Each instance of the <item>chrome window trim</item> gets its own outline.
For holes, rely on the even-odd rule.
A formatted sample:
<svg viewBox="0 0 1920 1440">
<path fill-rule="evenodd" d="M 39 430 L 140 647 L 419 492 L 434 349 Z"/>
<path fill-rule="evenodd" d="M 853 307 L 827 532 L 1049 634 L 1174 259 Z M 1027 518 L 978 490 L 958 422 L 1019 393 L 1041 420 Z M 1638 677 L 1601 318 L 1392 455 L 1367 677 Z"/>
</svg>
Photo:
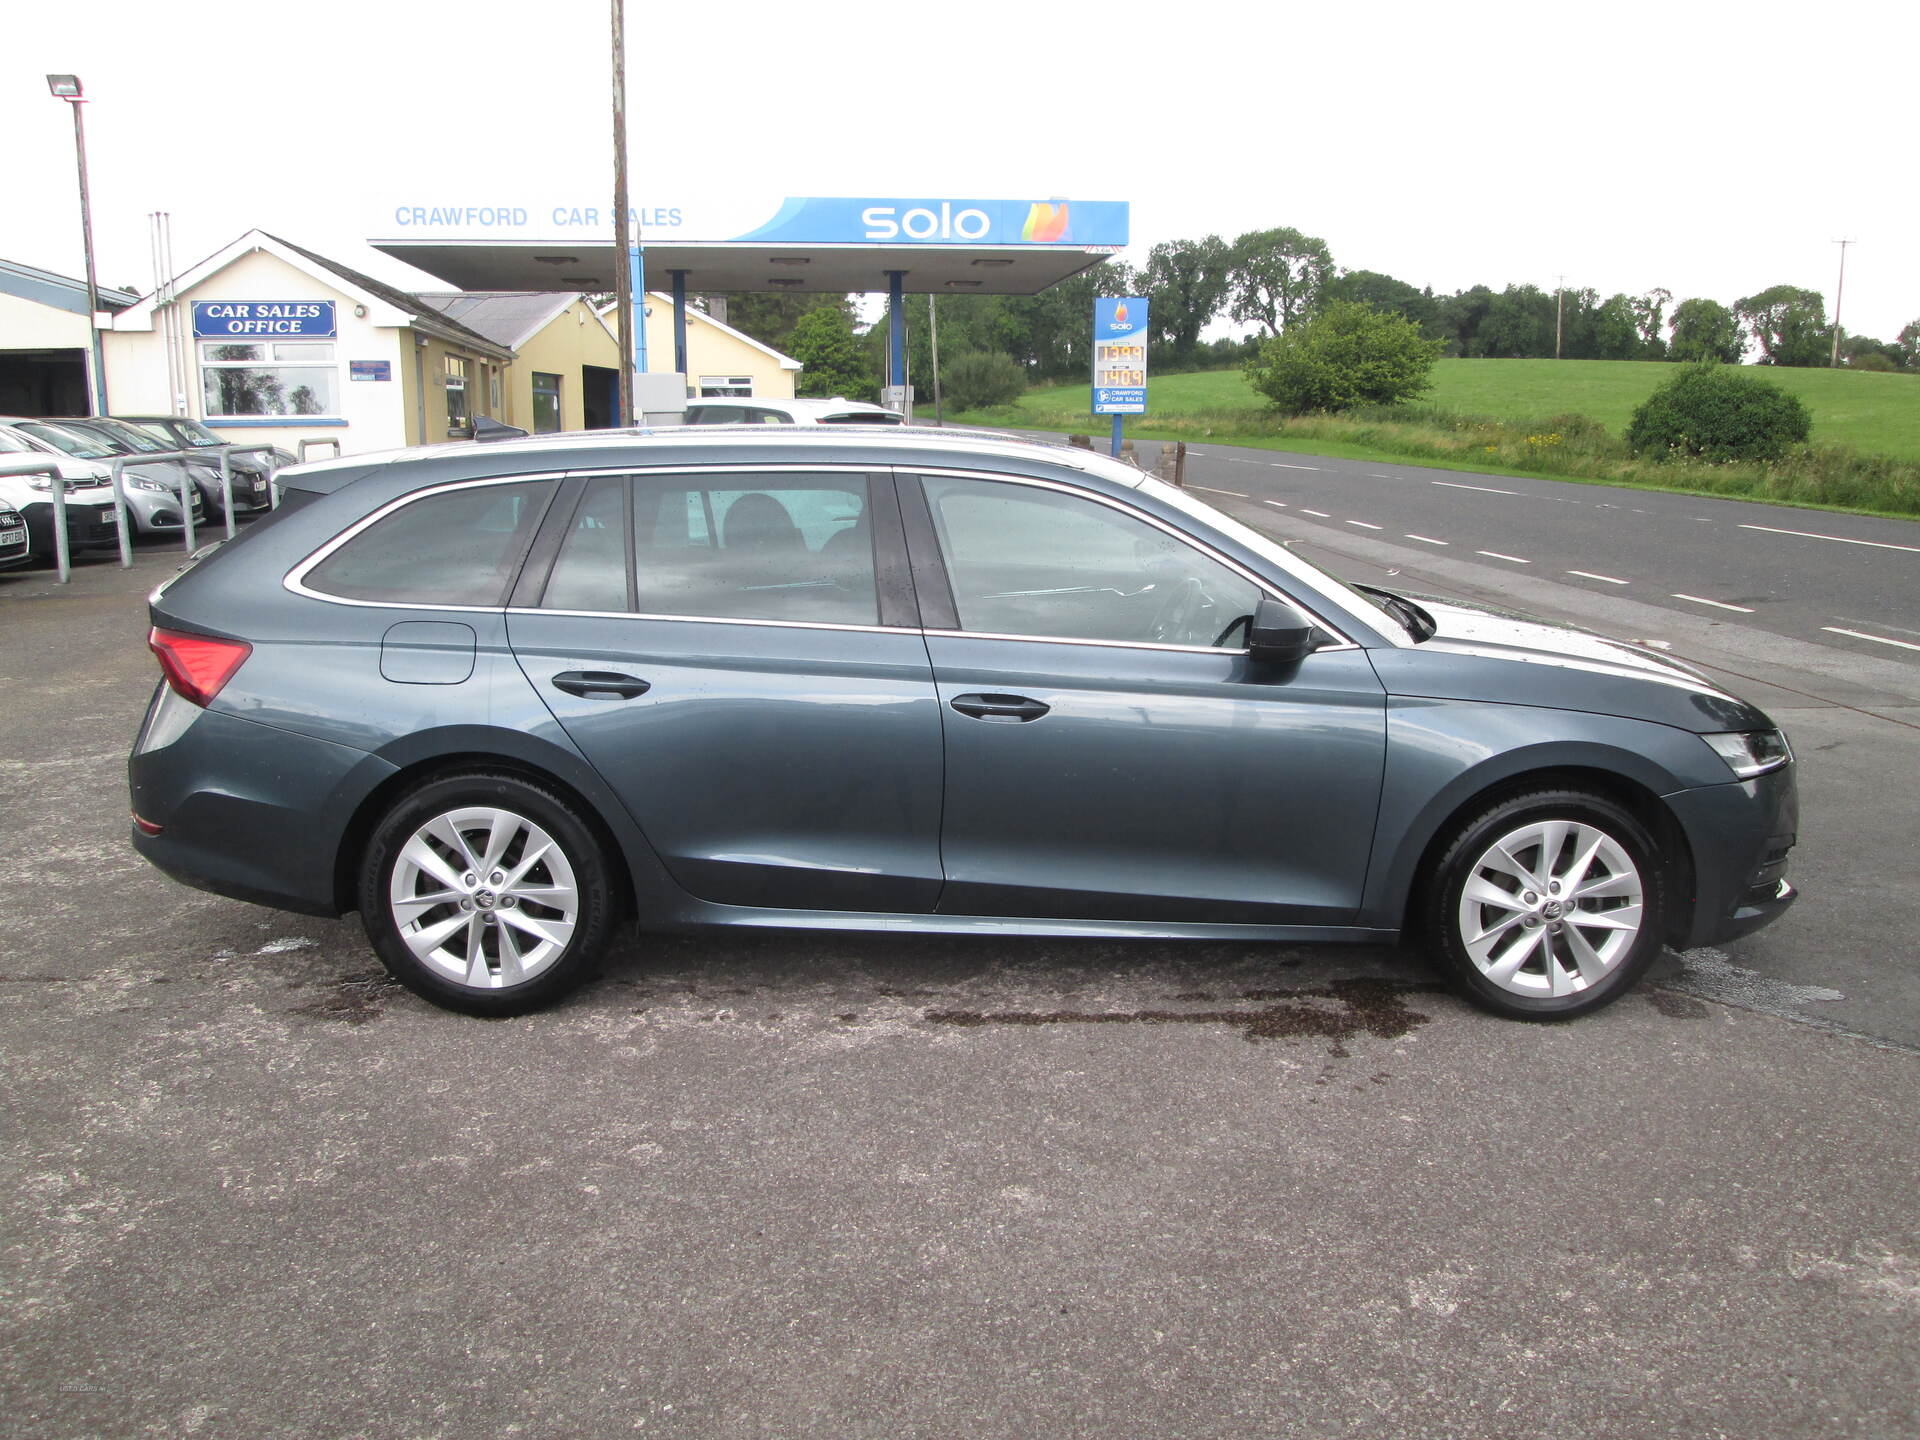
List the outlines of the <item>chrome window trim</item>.
<svg viewBox="0 0 1920 1440">
<path fill-rule="evenodd" d="M 551 471 L 448 481 L 399 496 L 366 515 L 297 563 L 283 579 L 282 586 L 293 594 L 333 604 L 389 609 L 393 608 L 447 612 L 503 614 L 507 607 L 361 599 L 334 595 L 305 585 L 307 575 L 345 544 L 376 523 L 410 504 L 458 489 L 507 484 L 523 484 L 566 479 L 566 471 Z"/>
<path fill-rule="evenodd" d="M 794 621 L 767 619 L 620 611 L 614 612 L 510 606 L 503 612 L 510 615 L 559 616 L 616 620 L 655 621 L 756 626 L 896 635 L 919 635 L 927 633 L 917 627 Z"/>
<path fill-rule="evenodd" d="M 1253 584 L 1262 593 L 1304 611 L 1309 622 L 1334 637 L 1338 643 L 1320 646 L 1313 653 L 1362 648 L 1341 627 L 1326 620 L 1321 613 L 1280 592 L 1273 583 L 1188 533 L 1119 499 L 1076 485 L 1032 477 L 949 467 L 894 467 L 903 475 L 981 480 L 1043 488 L 1103 504 L 1158 529 Z M 1155 643 L 973 632 L 962 630 L 928 630 L 929 634 L 971 635 L 979 638 L 1029 640 L 1227 654 L 1246 654 L 1245 649 L 1230 650 L 1220 647 L 1169 646 Z"/>
</svg>

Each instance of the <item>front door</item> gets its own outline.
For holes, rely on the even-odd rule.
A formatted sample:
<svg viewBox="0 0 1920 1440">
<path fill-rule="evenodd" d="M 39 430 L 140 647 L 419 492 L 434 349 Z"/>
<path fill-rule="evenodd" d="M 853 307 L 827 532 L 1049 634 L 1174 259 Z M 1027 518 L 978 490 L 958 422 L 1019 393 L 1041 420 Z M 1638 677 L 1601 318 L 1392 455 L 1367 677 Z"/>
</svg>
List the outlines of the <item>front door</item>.
<svg viewBox="0 0 1920 1440">
<path fill-rule="evenodd" d="M 578 485 L 578 503 L 561 502 L 531 564 L 552 548 L 551 568 L 522 582 L 508 628 L 520 665 L 568 735 L 617 792 L 676 881 L 701 899 L 746 906 L 903 912 L 932 910 L 940 888 L 941 725 L 926 650 L 911 613 L 890 478 L 859 473 L 701 470 L 698 474 L 595 477 Z"/>
<path fill-rule="evenodd" d="M 942 913 L 1070 918 L 1338 925 L 1352 921 L 1364 888 L 1384 761 L 1384 691 L 1361 649 L 1326 649 L 1289 668 L 1252 663 L 1238 646 L 1261 589 L 1251 578 L 1127 507 L 1027 480 L 924 476 L 924 503 L 902 482 L 946 743 Z"/>
</svg>

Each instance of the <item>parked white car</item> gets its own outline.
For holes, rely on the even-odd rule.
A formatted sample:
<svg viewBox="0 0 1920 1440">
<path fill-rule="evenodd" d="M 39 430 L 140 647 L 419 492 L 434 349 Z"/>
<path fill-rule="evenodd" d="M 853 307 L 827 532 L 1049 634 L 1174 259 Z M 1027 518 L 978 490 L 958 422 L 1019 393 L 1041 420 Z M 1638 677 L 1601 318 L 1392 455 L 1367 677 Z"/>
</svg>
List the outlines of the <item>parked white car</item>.
<svg viewBox="0 0 1920 1440">
<path fill-rule="evenodd" d="M 686 416 L 687 425 L 756 424 L 803 425 L 904 425 L 905 417 L 898 412 L 868 403 L 837 397 L 830 399 L 766 399 L 754 397 L 716 397 L 688 401 Z"/>
<path fill-rule="evenodd" d="M 52 462 L 69 485 L 66 493 L 69 548 L 72 552 L 117 545 L 119 532 L 112 499 L 109 470 L 93 462 L 47 450 L 0 423 L 0 473 L 5 471 L 9 462 Z M 55 553 L 52 482 L 47 474 L 0 474 L 0 499 L 17 511 L 25 521 L 28 533 L 28 555 L 50 563 Z"/>
<path fill-rule="evenodd" d="M 135 533 L 142 536 L 179 532 L 183 527 L 178 476 L 183 472 L 181 462 L 160 462 L 147 466 L 128 464 L 123 472 L 126 498 Z M 0 429 L 48 455 L 83 463 L 90 473 L 110 482 L 112 461 L 118 453 L 107 441 L 95 435 L 36 418 L 0 417 Z M 203 523 L 205 506 L 197 487 L 189 487 L 194 524 Z M 51 538 L 50 520 L 46 535 Z M 111 503 L 110 483 L 107 498 Z"/>
<path fill-rule="evenodd" d="M 0 570 L 27 563 L 30 557 L 28 534 L 24 518 L 10 503 L 0 499 Z"/>
</svg>

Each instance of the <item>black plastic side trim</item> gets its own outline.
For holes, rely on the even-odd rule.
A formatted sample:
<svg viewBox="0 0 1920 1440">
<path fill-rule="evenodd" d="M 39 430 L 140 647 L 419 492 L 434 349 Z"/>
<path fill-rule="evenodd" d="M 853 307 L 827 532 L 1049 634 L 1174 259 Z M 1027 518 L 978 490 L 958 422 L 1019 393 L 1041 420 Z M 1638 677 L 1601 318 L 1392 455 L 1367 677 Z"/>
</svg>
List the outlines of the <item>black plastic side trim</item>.
<svg viewBox="0 0 1920 1440">
<path fill-rule="evenodd" d="M 918 476 L 895 472 L 899 503 L 918 601 L 922 626 L 935 630 L 955 630 L 960 629 L 956 606 L 921 481 Z"/>
</svg>

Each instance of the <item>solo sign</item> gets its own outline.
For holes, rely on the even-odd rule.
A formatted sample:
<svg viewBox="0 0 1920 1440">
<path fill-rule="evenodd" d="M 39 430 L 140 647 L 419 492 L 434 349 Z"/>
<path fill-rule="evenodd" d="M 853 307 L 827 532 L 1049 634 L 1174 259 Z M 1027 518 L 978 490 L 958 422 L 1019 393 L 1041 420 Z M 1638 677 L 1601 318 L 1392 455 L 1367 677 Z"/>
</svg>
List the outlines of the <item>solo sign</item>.
<svg viewBox="0 0 1920 1440">
<path fill-rule="evenodd" d="M 253 337 L 331 339 L 337 336 L 336 301 L 217 301 L 192 303 L 194 337 L 207 339 Z"/>
<path fill-rule="evenodd" d="M 1095 299 L 1093 341 L 1092 412 L 1096 414 L 1145 414 L 1147 407 L 1146 383 L 1148 330 L 1148 300 L 1143 297 Z"/>
</svg>

